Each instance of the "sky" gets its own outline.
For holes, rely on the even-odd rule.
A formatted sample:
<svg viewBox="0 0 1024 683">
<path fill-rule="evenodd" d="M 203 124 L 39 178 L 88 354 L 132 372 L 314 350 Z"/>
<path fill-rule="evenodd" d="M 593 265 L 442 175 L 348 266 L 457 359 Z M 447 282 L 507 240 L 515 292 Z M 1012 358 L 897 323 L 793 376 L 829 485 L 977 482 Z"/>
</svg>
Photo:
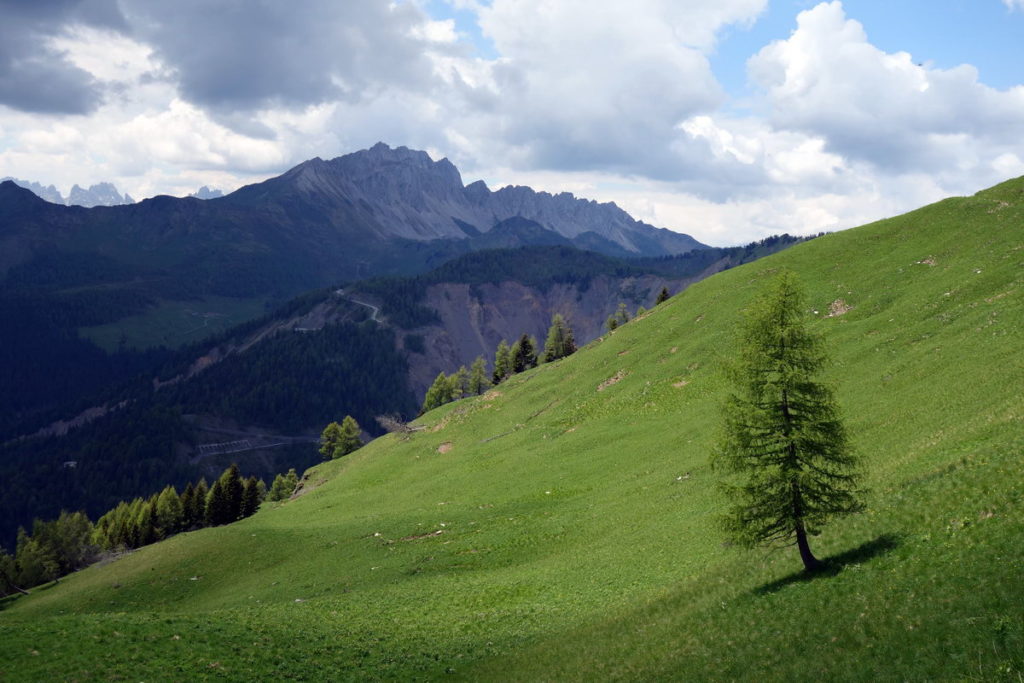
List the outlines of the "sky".
<svg viewBox="0 0 1024 683">
<path fill-rule="evenodd" d="M 281 173 L 311 157 L 332 158 L 384 141 L 447 157 L 459 168 L 466 183 L 482 178 L 493 189 L 513 183 L 615 203 L 647 223 L 687 233 L 708 244 L 732 246 L 780 233 L 803 234 L 851 227 L 1024 175 L 1024 0 L 715 0 L 397 0 L 250 2 L 239 0 L 0 0 L 0 174 L 57 186 L 60 191 L 108 180 L 137 199 L 158 194 L 186 195 L 205 185 L 228 191 Z"/>
</svg>

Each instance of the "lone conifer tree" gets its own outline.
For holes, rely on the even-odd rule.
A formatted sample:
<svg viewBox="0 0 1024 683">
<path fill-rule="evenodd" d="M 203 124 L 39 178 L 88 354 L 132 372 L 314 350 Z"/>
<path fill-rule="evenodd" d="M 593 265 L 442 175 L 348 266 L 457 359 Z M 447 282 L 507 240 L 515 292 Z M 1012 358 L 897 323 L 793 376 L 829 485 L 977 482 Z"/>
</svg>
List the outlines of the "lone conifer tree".
<svg viewBox="0 0 1024 683">
<path fill-rule="evenodd" d="M 807 536 L 817 534 L 821 525 L 832 518 L 862 510 L 857 482 L 856 461 L 848 446 L 846 434 L 830 389 L 813 378 L 827 362 L 820 337 L 806 329 L 804 321 L 804 297 L 794 273 L 785 270 L 746 312 L 738 358 L 731 372 L 735 388 L 724 407 L 724 425 L 715 464 L 743 479 L 739 483 L 725 485 L 733 503 L 724 524 L 734 540 L 749 546 L 796 542 L 806 571 L 812 571 L 822 566 L 809 548 Z"/>
<path fill-rule="evenodd" d="M 671 297 L 667 288 L 668 287 L 663 287 L 659 293 L 656 300 L 655 305 L 658 305 L 666 301 Z"/>
</svg>

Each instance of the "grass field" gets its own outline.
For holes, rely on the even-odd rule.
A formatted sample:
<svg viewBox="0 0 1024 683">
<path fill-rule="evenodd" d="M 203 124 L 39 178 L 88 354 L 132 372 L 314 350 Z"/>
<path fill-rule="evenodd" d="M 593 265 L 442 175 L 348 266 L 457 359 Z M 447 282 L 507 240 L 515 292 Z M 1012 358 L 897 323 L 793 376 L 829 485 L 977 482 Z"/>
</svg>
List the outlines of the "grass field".
<svg viewBox="0 0 1024 683">
<path fill-rule="evenodd" d="M 222 332 L 265 313 L 265 300 L 249 298 L 244 299 L 216 296 L 210 296 L 192 301 L 164 301 L 143 313 L 108 324 L 81 328 L 80 334 L 107 351 L 117 351 L 123 339 L 127 347 L 141 349 L 163 346 L 176 348 Z"/>
<path fill-rule="evenodd" d="M 516 376 L 487 395 L 446 405 L 420 419 L 427 429 L 403 441 L 392 435 L 310 471 L 306 494 L 233 525 L 184 534 L 5 603 L 0 616 L 0 680 L 419 679 L 451 676 L 464 679 L 1021 680 L 1024 676 L 1024 360 L 1024 276 L 1024 178 L 970 197 L 945 201 L 897 218 L 821 238 L 706 280 L 565 360 Z M 829 374 L 871 487 L 867 512 L 831 525 L 811 545 L 834 571 L 805 581 L 795 549 L 747 551 L 725 546 L 714 521 L 725 505 L 707 463 L 725 387 L 720 362 L 728 356 L 738 315 L 774 270 L 785 265 L 801 274 L 835 362 Z"/>
</svg>

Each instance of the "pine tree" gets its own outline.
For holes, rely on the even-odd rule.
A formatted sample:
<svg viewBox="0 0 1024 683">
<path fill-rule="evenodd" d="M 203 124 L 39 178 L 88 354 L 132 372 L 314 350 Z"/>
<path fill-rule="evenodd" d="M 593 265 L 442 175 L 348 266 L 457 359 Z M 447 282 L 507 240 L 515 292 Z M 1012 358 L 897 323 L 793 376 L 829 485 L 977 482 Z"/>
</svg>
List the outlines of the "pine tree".
<svg viewBox="0 0 1024 683">
<path fill-rule="evenodd" d="M 287 496 L 291 496 L 295 491 L 298 485 L 298 477 L 295 468 L 290 468 L 285 477 L 285 483 L 287 494 Z"/>
<path fill-rule="evenodd" d="M 451 401 L 452 386 L 445 374 L 441 371 L 427 392 L 420 413 L 422 414 Z"/>
<path fill-rule="evenodd" d="M 320 445 L 319 452 L 325 461 L 337 457 L 336 454 L 341 437 L 341 427 L 337 422 L 332 421 L 323 429 L 320 439 Z"/>
<path fill-rule="evenodd" d="M 56 580 L 59 576 L 59 569 L 55 556 L 29 535 L 24 528 L 18 528 L 15 560 L 18 571 L 17 582 L 24 586 L 29 587 Z"/>
<path fill-rule="evenodd" d="M 625 303 L 621 301 L 618 306 L 614 317 L 619 326 L 626 324 L 631 319 Z"/>
<path fill-rule="evenodd" d="M 217 479 L 209 490 L 206 502 L 206 507 L 205 522 L 206 526 L 218 526 L 232 522 L 230 505 L 221 483 L 221 479 Z"/>
<path fill-rule="evenodd" d="M 543 355 L 543 362 L 550 362 L 570 355 L 576 351 L 576 347 L 572 330 L 560 314 L 554 314 L 545 343 Z"/>
<path fill-rule="evenodd" d="M 261 499 L 260 497 L 259 480 L 254 476 L 250 476 L 244 483 L 240 509 L 240 517 L 245 518 L 255 514 L 259 507 Z"/>
<path fill-rule="evenodd" d="M 186 531 L 193 527 L 193 521 L 191 514 L 195 492 L 193 484 L 189 481 L 179 498 L 181 504 L 182 514 L 181 512 L 180 530 Z"/>
<path fill-rule="evenodd" d="M 785 270 L 746 312 L 738 358 L 730 373 L 736 389 L 724 405 L 723 428 L 714 464 L 738 477 L 739 483 L 725 485 L 732 503 L 724 524 L 732 539 L 748 546 L 795 542 L 807 572 L 822 566 L 809 549 L 808 540 L 828 519 L 862 510 L 855 459 L 848 448 L 846 435 L 830 388 L 814 379 L 827 362 L 820 337 L 806 330 L 804 298 L 795 274 Z"/>
<path fill-rule="evenodd" d="M 659 305 L 666 301 L 670 298 L 670 294 L 666 286 L 662 288 L 658 295 L 656 300 L 655 305 Z"/>
<path fill-rule="evenodd" d="M 510 348 L 506 340 L 502 339 L 497 348 L 495 354 L 494 368 L 492 376 L 492 381 L 496 386 L 511 374 L 511 369 Z"/>
<path fill-rule="evenodd" d="M 281 474 L 277 474 L 272 483 L 268 494 L 267 499 L 273 502 L 284 500 L 291 494 L 285 492 L 286 483 L 285 476 Z"/>
<path fill-rule="evenodd" d="M 140 541 L 142 535 L 139 521 L 142 516 L 143 509 L 147 502 L 137 496 L 128 506 L 125 517 L 124 526 L 124 534 L 125 544 L 127 548 L 136 548 L 142 545 Z"/>
<path fill-rule="evenodd" d="M 201 528 L 207 524 L 206 519 L 206 511 L 209 489 L 205 478 L 201 478 L 195 487 L 192 502 L 192 506 L 189 515 L 191 524 L 189 528 Z"/>
<path fill-rule="evenodd" d="M 513 346 L 511 354 L 512 373 L 520 373 L 537 365 L 537 357 L 535 349 L 535 341 L 524 333 L 516 342 Z"/>
<path fill-rule="evenodd" d="M 156 524 L 156 507 L 155 500 L 150 500 L 143 504 L 136 519 L 137 535 L 137 540 L 138 548 L 155 542 L 160 539 L 160 535 L 159 530 Z"/>
<path fill-rule="evenodd" d="M 18 585 L 20 582 L 17 575 L 18 573 L 15 558 L 10 555 L 2 548 L 0 548 L 0 597 L 12 594 L 18 592 L 28 595 L 28 591 Z"/>
<path fill-rule="evenodd" d="M 339 438 L 335 452 L 334 458 L 346 455 L 362 447 L 361 429 L 358 423 L 353 417 L 346 415 L 342 422 L 339 434 Z"/>
<path fill-rule="evenodd" d="M 451 386 L 451 393 L 453 400 L 457 400 L 466 396 L 469 390 L 469 372 L 463 364 L 457 372 L 450 376 L 449 379 Z"/>
<path fill-rule="evenodd" d="M 612 332 L 618 328 L 618 322 L 614 315 L 612 315 L 605 321 L 605 326 L 608 332 Z"/>
<path fill-rule="evenodd" d="M 483 356 L 478 356 L 474 361 L 471 367 L 470 372 L 468 390 L 470 395 L 481 395 L 491 384 L 487 377 L 486 368 L 486 362 Z"/>
<path fill-rule="evenodd" d="M 173 534 L 181 529 L 184 515 L 181 500 L 173 486 L 168 485 L 161 492 L 157 500 L 156 508 L 157 524 L 163 531 L 165 535 Z"/>
<path fill-rule="evenodd" d="M 225 509 L 226 519 L 223 523 L 230 523 L 240 518 L 242 499 L 244 484 L 236 463 L 232 463 L 222 474 L 218 481 L 219 481 L 226 500 Z"/>
</svg>

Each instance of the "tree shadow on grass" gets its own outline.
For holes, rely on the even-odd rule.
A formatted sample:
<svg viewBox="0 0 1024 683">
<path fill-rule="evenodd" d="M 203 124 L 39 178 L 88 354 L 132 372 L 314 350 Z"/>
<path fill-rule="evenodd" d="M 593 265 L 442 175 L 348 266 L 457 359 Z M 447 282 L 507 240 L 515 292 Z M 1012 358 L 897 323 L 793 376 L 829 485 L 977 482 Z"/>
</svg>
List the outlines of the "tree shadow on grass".
<svg viewBox="0 0 1024 683">
<path fill-rule="evenodd" d="M 860 564 L 873 558 L 888 553 L 900 545 L 899 538 L 892 534 L 883 534 L 872 540 L 864 543 L 857 547 L 822 560 L 823 565 L 821 569 L 813 572 L 799 571 L 754 589 L 753 593 L 757 595 L 765 595 L 774 593 L 791 584 L 804 583 L 819 579 L 836 576 L 846 567 Z"/>
</svg>

